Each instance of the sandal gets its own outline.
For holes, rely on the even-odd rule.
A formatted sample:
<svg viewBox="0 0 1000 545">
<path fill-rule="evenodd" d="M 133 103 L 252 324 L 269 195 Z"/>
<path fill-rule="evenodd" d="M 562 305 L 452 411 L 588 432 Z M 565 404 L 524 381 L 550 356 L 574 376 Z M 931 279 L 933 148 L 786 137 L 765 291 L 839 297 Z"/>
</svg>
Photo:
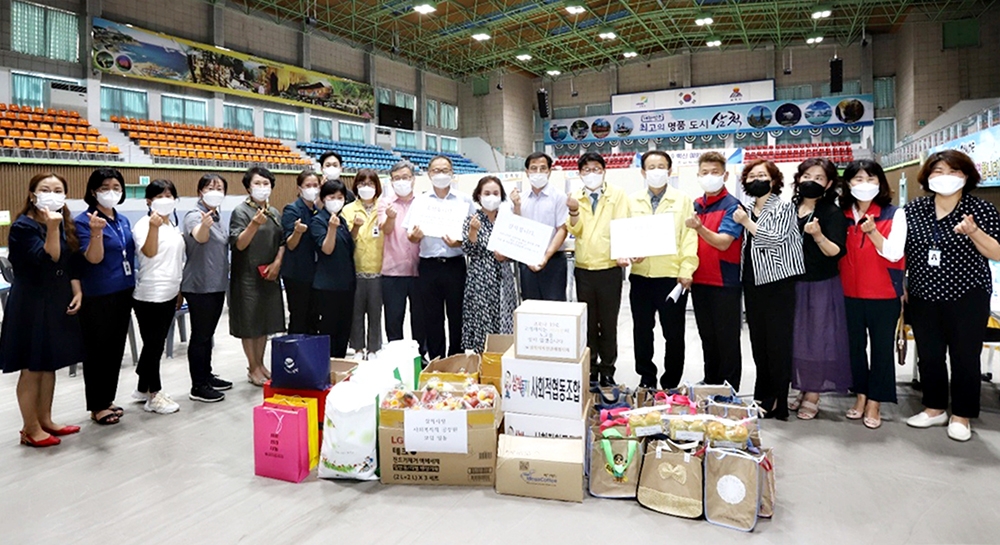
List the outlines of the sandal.
<svg viewBox="0 0 1000 545">
<path fill-rule="evenodd" d="M 852 420 L 858 420 L 863 418 L 864 414 L 853 407 L 847 411 L 845 415 L 847 419 Z"/>
<path fill-rule="evenodd" d="M 260 379 L 255 377 L 250 373 L 248 373 L 247 378 L 248 382 L 255 386 L 259 387 L 263 387 L 263 386 L 267 379 Z"/>
<path fill-rule="evenodd" d="M 111 411 L 120 418 L 124 415 L 124 409 L 120 407 L 113 404 L 109 406 L 107 410 Z"/>
<path fill-rule="evenodd" d="M 796 416 L 801 420 L 811 420 L 815 418 L 819 411 L 819 403 L 803 400 Z"/>
<path fill-rule="evenodd" d="M 120 422 L 119 416 L 109 409 L 107 409 L 109 413 L 100 418 L 97 418 L 97 413 L 91 413 L 91 419 L 95 422 L 100 425 L 112 425 L 116 424 Z"/>
<path fill-rule="evenodd" d="M 881 417 L 873 418 L 865 416 L 863 419 L 864 426 L 868 428 L 873 430 L 877 429 L 881 426 L 882 422 Z"/>
<path fill-rule="evenodd" d="M 793 402 L 788 404 L 789 411 L 798 411 L 800 407 L 803 400 L 804 395 L 801 391 L 796 397 Z"/>
</svg>

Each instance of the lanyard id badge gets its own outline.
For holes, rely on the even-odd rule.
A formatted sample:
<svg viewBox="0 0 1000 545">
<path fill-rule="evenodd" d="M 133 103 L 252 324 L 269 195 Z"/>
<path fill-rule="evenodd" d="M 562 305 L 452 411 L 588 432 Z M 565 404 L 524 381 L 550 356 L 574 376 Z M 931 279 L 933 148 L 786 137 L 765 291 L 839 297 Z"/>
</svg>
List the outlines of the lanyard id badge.
<svg viewBox="0 0 1000 545">
<path fill-rule="evenodd" d="M 941 267 L 942 252 L 940 249 L 940 241 L 941 235 L 939 226 L 937 221 L 934 221 L 933 226 L 933 244 L 928 251 L 928 266 L 933 267 Z"/>
<path fill-rule="evenodd" d="M 133 275 L 132 267 L 128 259 L 127 252 L 127 240 L 123 231 L 116 218 L 114 225 L 114 229 L 116 237 L 122 246 L 122 258 L 123 260 L 122 265 L 125 276 L 127 277 Z"/>
<path fill-rule="evenodd" d="M 380 234 L 378 223 L 376 222 L 373 226 L 372 233 L 372 237 L 374 238 L 378 238 Z"/>
</svg>

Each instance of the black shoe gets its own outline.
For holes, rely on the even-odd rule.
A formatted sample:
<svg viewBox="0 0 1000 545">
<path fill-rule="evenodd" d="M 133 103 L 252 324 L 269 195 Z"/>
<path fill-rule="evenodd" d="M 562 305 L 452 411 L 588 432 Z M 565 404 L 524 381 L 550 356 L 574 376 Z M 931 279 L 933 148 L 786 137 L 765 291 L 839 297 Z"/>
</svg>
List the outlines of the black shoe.
<svg viewBox="0 0 1000 545">
<path fill-rule="evenodd" d="M 198 385 L 193 387 L 192 388 L 188 398 L 194 401 L 199 401 L 207 403 L 212 403 L 224 400 L 225 396 L 226 395 L 207 385 Z"/>
<path fill-rule="evenodd" d="M 208 385 L 212 388 L 218 391 L 223 391 L 232 389 L 233 385 L 231 382 L 221 379 L 216 375 L 212 375 L 209 380 Z"/>
<path fill-rule="evenodd" d="M 609 375 L 601 374 L 600 379 L 600 387 L 613 387 L 617 385 L 613 375 Z"/>
</svg>

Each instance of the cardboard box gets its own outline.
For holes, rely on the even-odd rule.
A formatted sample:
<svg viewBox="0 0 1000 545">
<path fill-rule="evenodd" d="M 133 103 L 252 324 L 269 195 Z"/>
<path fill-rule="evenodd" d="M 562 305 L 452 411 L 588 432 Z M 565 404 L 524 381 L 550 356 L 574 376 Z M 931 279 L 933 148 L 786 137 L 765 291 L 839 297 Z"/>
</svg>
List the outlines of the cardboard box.
<svg viewBox="0 0 1000 545">
<path fill-rule="evenodd" d="M 433 361 L 420 372 L 418 388 L 422 388 L 434 377 L 442 382 L 463 385 L 471 378 L 475 383 L 479 383 L 479 376 L 480 356 L 475 354 L 470 355 L 460 354 Z"/>
<path fill-rule="evenodd" d="M 583 502 L 583 439 L 564 439 L 521 437 L 503 434 L 499 439 L 497 458 L 496 479 L 496 491 L 501 494 L 579 502 Z"/>
<path fill-rule="evenodd" d="M 504 433 L 508 435 L 531 437 L 560 438 L 574 438 L 583 439 L 586 431 L 583 417 L 570 419 L 506 412 L 504 420 Z"/>
<path fill-rule="evenodd" d="M 380 409 L 379 437 L 379 457 L 380 479 L 383 484 L 439 485 L 474 486 L 493 486 L 495 482 L 495 473 L 497 438 L 497 429 L 501 415 L 498 408 L 465 411 L 408 411 L 414 413 L 432 414 L 446 412 L 456 413 L 465 412 L 467 419 L 467 453 L 407 452 L 406 447 L 405 410 L 395 409 Z"/>
<path fill-rule="evenodd" d="M 354 360 L 331 358 L 330 361 L 330 382 L 332 386 L 347 379 L 358 367 L 358 362 Z"/>
<path fill-rule="evenodd" d="M 325 417 L 326 399 L 328 394 L 332 388 L 332 385 L 326 389 L 321 391 L 280 388 L 272 387 L 270 379 L 263 385 L 263 396 L 265 400 L 278 395 L 294 397 L 315 398 L 317 401 L 317 412 L 319 429 L 322 432 Z"/>
<path fill-rule="evenodd" d="M 532 300 L 526 300 L 514 311 L 515 353 L 518 358 L 573 362 L 580 360 L 587 343 L 587 307 L 585 303 L 575 303 Z"/>
<path fill-rule="evenodd" d="M 495 334 L 487 336 L 485 349 L 480 361 L 479 378 L 481 384 L 490 384 L 494 386 L 498 392 L 502 392 L 502 356 L 514 343 L 514 335 L 499 335 Z"/>
<path fill-rule="evenodd" d="M 566 363 L 516 358 L 513 347 L 504 354 L 502 359 L 503 377 L 502 401 L 504 410 L 517 413 L 572 419 L 577 419 L 582 417 L 589 402 L 589 349 L 585 347 L 581 357 L 576 363 Z"/>
</svg>

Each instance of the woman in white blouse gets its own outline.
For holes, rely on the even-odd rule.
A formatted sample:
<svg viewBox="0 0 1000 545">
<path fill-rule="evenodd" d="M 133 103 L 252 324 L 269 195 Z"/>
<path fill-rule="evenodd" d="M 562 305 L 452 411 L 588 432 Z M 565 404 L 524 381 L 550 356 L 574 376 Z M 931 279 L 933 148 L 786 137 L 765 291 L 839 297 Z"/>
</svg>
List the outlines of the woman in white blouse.
<svg viewBox="0 0 1000 545">
<path fill-rule="evenodd" d="M 150 211 L 148 215 L 137 222 L 133 229 L 134 240 L 137 248 L 138 269 L 136 273 L 136 285 L 133 296 L 135 313 L 143 346 L 136 370 L 139 377 L 137 389 L 133 396 L 138 401 L 144 402 L 144 410 L 161 414 L 169 414 L 179 410 L 179 405 L 163 392 L 160 377 L 160 360 L 164 351 L 166 339 L 176 311 L 181 302 L 180 292 L 185 256 L 185 246 L 182 235 L 177 225 L 175 210 L 178 196 L 174 184 L 168 180 L 155 180 L 146 187 L 145 195 Z"/>
</svg>

